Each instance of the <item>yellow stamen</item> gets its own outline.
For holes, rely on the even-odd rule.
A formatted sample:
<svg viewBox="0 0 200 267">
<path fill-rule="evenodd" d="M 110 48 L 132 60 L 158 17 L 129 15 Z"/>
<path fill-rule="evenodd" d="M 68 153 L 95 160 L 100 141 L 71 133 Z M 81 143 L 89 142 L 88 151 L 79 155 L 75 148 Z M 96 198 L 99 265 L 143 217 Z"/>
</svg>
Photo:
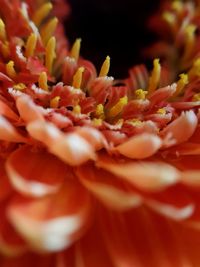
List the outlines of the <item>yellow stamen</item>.
<svg viewBox="0 0 200 267">
<path fill-rule="evenodd" d="M 4 42 L 5 40 L 6 42 L 7 37 L 6 32 L 5 25 L 2 19 L 0 19 L 0 40 Z"/>
<path fill-rule="evenodd" d="M 27 58 L 33 56 L 34 54 L 35 49 L 36 47 L 37 41 L 37 37 L 35 33 L 31 33 L 29 37 L 28 38 L 25 49 L 25 55 Z"/>
<path fill-rule="evenodd" d="M 154 59 L 153 63 L 154 67 L 150 78 L 149 81 L 149 83 L 148 94 L 152 94 L 156 89 L 159 84 L 161 71 L 161 67 L 159 61 L 159 59 Z"/>
<path fill-rule="evenodd" d="M 73 77 L 73 81 L 72 86 L 77 89 L 79 89 L 81 86 L 82 81 L 82 77 L 84 70 L 83 66 L 82 68 L 81 66 L 76 72 Z"/>
<path fill-rule="evenodd" d="M 38 81 L 39 85 L 40 88 L 46 91 L 48 91 L 47 76 L 46 72 L 42 72 L 39 77 Z"/>
<path fill-rule="evenodd" d="M 166 112 L 165 108 L 161 108 L 157 110 L 158 115 L 159 114 L 164 115 L 166 114 Z"/>
<path fill-rule="evenodd" d="M 197 76 L 200 76 L 200 58 L 197 58 L 193 63 L 193 65 L 189 72 L 188 73 L 188 77 L 190 81 L 193 77 Z"/>
<path fill-rule="evenodd" d="M 142 125 L 142 122 L 138 119 L 134 119 L 126 121 L 133 126 L 137 126 L 135 127 L 140 126 Z"/>
<path fill-rule="evenodd" d="M 3 57 L 5 58 L 9 57 L 10 53 L 9 42 L 5 41 L 6 42 L 2 43 L 1 50 Z"/>
<path fill-rule="evenodd" d="M 52 9 L 52 5 L 49 1 L 48 3 L 44 3 L 39 9 L 37 9 L 32 18 L 32 21 L 36 24 L 34 25 L 39 26 L 41 23 L 47 16 L 51 10 Z"/>
<path fill-rule="evenodd" d="M 146 98 L 146 94 L 149 92 L 142 90 L 144 89 L 137 89 L 135 92 L 136 99 L 144 100 Z"/>
<path fill-rule="evenodd" d="M 56 56 L 55 50 L 56 46 L 56 41 L 55 37 L 51 37 L 48 42 L 46 47 L 46 51 L 45 64 L 47 68 L 49 73 L 51 74 L 52 72 L 53 62 Z"/>
<path fill-rule="evenodd" d="M 128 102 L 128 98 L 129 97 L 125 96 L 121 98 L 120 98 L 117 104 L 112 107 L 108 112 L 108 114 L 107 112 L 108 117 L 113 118 L 120 114 L 125 106 L 125 104 L 126 106 Z"/>
<path fill-rule="evenodd" d="M 10 60 L 12 61 L 9 61 L 6 65 L 6 71 L 9 77 L 13 79 L 14 78 L 15 78 L 17 74 L 16 73 L 15 69 L 14 68 L 14 61 Z"/>
<path fill-rule="evenodd" d="M 107 76 L 110 68 L 110 58 L 108 55 L 102 65 L 99 75 L 99 77 L 103 77 Z"/>
<path fill-rule="evenodd" d="M 60 96 L 58 96 L 54 97 L 53 99 L 51 99 L 50 103 L 50 107 L 53 108 L 58 108 L 60 99 Z"/>
<path fill-rule="evenodd" d="M 103 120 L 101 119 L 94 118 L 92 121 L 93 125 L 97 127 L 102 125 Z"/>
<path fill-rule="evenodd" d="M 185 49 L 182 61 L 185 61 L 190 57 L 194 47 L 195 43 L 195 36 L 196 26 L 192 24 L 188 25 L 185 29 Z"/>
<path fill-rule="evenodd" d="M 177 83 L 176 91 L 175 92 L 173 96 L 174 97 L 178 96 L 182 91 L 184 87 L 188 84 L 189 80 L 188 82 L 188 75 L 183 73 L 184 74 L 180 74 L 179 76 L 180 78 L 178 82 Z"/>
<path fill-rule="evenodd" d="M 104 110 L 104 106 L 102 104 L 98 104 L 96 108 L 95 115 L 99 118 L 104 119 L 105 117 Z"/>
<path fill-rule="evenodd" d="M 73 113 L 77 114 L 81 114 L 81 109 L 80 105 L 75 105 L 73 108 Z"/>
<path fill-rule="evenodd" d="M 78 60 L 80 52 L 81 43 L 81 39 L 79 38 L 77 39 L 76 40 L 73 45 L 70 52 L 70 57 L 74 58 L 76 62 Z"/>
<path fill-rule="evenodd" d="M 47 23 L 43 26 L 40 32 L 41 36 L 42 39 L 44 44 L 46 45 L 49 40 L 53 34 L 57 26 L 58 20 L 56 17 L 54 18 L 53 18 Z"/>
<path fill-rule="evenodd" d="M 23 91 L 26 87 L 27 86 L 23 83 L 19 83 L 17 84 L 16 84 L 12 87 L 16 90 Z"/>
<path fill-rule="evenodd" d="M 173 0 L 172 7 L 177 13 L 180 13 L 183 9 L 183 3 L 179 0 L 175 0 L 174 2 Z"/>
<path fill-rule="evenodd" d="M 194 95 L 192 99 L 192 101 L 197 102 L 195 101 L 200 101 L 200 93 L 198 93 Z"/>
<path fill-rule="evenodd" d="M 175 14 L 174 14 L 170 12 L 164 12 L 162 16 L 163 18 L 169 25 L 174 26 L 176 22 L 176 18 Z"/>
</svg>

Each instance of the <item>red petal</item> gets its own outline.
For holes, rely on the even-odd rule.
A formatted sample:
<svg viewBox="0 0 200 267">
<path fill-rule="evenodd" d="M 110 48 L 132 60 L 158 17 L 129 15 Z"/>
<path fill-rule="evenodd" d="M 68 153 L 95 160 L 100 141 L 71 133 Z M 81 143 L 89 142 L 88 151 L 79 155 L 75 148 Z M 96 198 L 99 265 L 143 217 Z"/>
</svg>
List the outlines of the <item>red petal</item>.
<svg viewBox="0 0 200 267">
<path fill-rule="evenodd" d="M 2 101 L 0 99 L 0 115 L 4 115 L 6 117 L 15 121 L 17 121 L 19 118 L 15 112 L 6 104 Z"/>
</svg>

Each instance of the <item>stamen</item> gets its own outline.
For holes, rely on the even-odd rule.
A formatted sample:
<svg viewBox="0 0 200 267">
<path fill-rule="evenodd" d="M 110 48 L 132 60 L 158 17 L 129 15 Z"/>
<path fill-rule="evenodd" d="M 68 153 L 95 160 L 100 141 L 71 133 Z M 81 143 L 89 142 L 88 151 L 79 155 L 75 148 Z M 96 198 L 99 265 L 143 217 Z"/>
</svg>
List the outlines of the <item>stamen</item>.
<svg viewBox="0 0 200 267">
<path fill-rule="evenodd" d="M 102 125 L 103 120 L 99 118 L 100 119 L 95 118 L 92 120 L 92 124 L 97 127 Z"/>
<path fill-rule="evenodd" d="M 107 114 L 109 118 L 113 118 L 120 114 L 125 106 L 125 104 L 126 106 L 128 102 L 128 98 L 129 97 L 125 96 L 121 98 L 120 98 L 117 104 L 112 107 L 108 112 Z"/>
<path fill-rule="evenodd" d="M 16 90 L 23 91 L 26 87 L 27 86 L 23 83 L 19 83 L 17 84 L 16 84 L 12 87 Z"/>
<path fill-rule="evenodd" d="M 80 54 L 81 40 L 79 37 L 78 40 L 77 38 L 73 45 L 70 52 L 70 57 L 75 59 L 75 61 L 79 61 L 78 60 Z"/>
<path fill-rule="evenodd" d="M 135 127 L 140 126 L 142 125 L 142 121 L 141 121 L 138 119 L 134 119 L 126 121 L 133 126 Z"/>
<path fill-rule="evenodd" d="M 146 94 L 149 92 L 142 90 L 144 89 L 137 89 L 135 92 L 136 99 L 144 100 L 146 98 Z"/>
<path fill-rule="evenodd" d="M 48 70 L 49 74 L 53 73 L 52 72 L 53 62 L 56 56 L 55 50 L 56 46 L 56 41 L 55 37 L 51 37 L 48 42 L 46 47 L 46 51 L 45 64 Z"/>
<path fill-rule="evenodd" d="M 6 41 L 3 43 L 2 42 L 1 51 L 4 58 L 5 58 L 9 57 L 10 53 L 9 43 Z"/>
<path fill-rule="evenodd" d="M 15 69 L 14 68 L 14 61 L 10 60 L 12 61 L 9 61 L 6 65 L 6 71 L 9 77 L 13 79 L 15 78 L 17 74 L 16 73 Z"/>
<path fill-rule="evenodd" d="M 165 108 L 161 108 L 157 110 L 157 114 L 165 115 L 166 113 L 166 112 Z"/>
<path fill-rule="evenodd" d="M 52 19 L 47 23 L 43 26 L 40 32 L 41 36 L 42 39 L 44 44 L 46 45 L 49 40 L 53 34 L 57 26 L 58 20 L 56 17 Z"/>
<path fill-rule="evenodd" d="M 185 29 L 185 51 L 183 56 L 182 61 L 185 61 L 190 57 L 194 47 L 195 43 L 195 36 L 196 26 L 192 24 L 188 25 Z"/>
<path fill-rule="evenodd" d="M 54 97 L 53 99 L 51 99 L 50 103 L 50 107 L 53 108 L 58 108 L 60 99 L 60 96 L 58 96 Z"/>
<path fill-rule="evenodd" d="M 159 61 L 159 59 L 154 59 L 153 64 L 154 66 L 151 76 L 149 80 L 149 83 L 148 94 L 152 94 L 156 89 L 158 85 L 160 80 L 161 68 Z"/>
<path fill-rule="evenodd" d="M 81 109 L 80 105 L 75 105 L 73 108 L 73 113 L 77 114 L 81 114 Z"/>
<path fill-rule="evenodd" d="M 38 27 L 45 18 L 48 15 L 52 8 L 52 4 L 49 2 L 44 4 L 38 9 L 37 9 L 32 18 L 32 20 L 35 24 Z"/>
<path fill-rule="evenodd" d="M 185 86 L 186 85 L 187 85 L 189 81 L 188 80 L 188 75 L 183 73 L 184 74 L 180 74 L 179 76 L 180 78 L 178 82 L 177 83 L 176 91 L 175 92 L 173 96 L 174 97 L 178 96 L 182 91 Z"/>
<path fill-rule="evenodd" d="M 110 68 L 110 58 L 108 55 L 102 65 L 99 75 L 99 77 L 103 77 L 107 76 Z"/>
<path fill-rule="evenodd" d="M 38 81 L 39 85 L 40 88 L 46 91 L 48 91 L 47 77 L 47 73 L 46 72 L 42 72 L 39 77 Z"/>
<path fill-rule="evenodd" d="M 80 67 L 76 72 L 73 77 L 73 81 L 72 86 L 77 89 L 79 89 L 81 86 L 82 80 L 82 76 L 84 71 L 84 67 Z"/>
<path fill-rule="evenodd" d="M 174 2 L 173 0 L 172 7 L 177 13 L 180 13 L 183 9 L 183 3 L 179 0 L 175 0 Z"/>
<path fill-rule="evenodd" d="M 170 12 L 164 12 L 162 16 L 165 21 L 170 25 L 173 26 L 174 25 L 176 21 L 176 17 L 175 14 L 174 14 Z"/>
<path fill-rule="evenodd" d="M 5 29 L 5 25 L 2 19 L 0 19 L 0 40 L 4 42 L 5 41 L 7 40 L 6 30 Z"/>
<path fill-rule="evenodd" d="M 105 118 L 104 110 L 104 106 L 102 104 L 98 104 L 95 111 L 95 114 L 98 118 L 103 119 Z"/>
<path fill-rule="evenodd" d="M 192 101 L 197 102 L 195 101 L 200 101 L 200 93 L 198 93 L 194 95 L 192 99 Z"/>
<path fill-rule="evenodd" d="M 193 63 L 193 65 L 189 72 L 188 73 L 188 77 L 190 81 L 193 77 L 197 76 L 200 76 L 200 58 L 197 58 Z"/>
<path fill-rule="evenodd" d="M 37 37 L 35 33 L 31 33 L 30 36 L 29 36 L 26 44 L 25 53 L 26 58 L 30 57 L 34 55 L 34 52 L 36 47 L 37 41 Z"/>
</svg>

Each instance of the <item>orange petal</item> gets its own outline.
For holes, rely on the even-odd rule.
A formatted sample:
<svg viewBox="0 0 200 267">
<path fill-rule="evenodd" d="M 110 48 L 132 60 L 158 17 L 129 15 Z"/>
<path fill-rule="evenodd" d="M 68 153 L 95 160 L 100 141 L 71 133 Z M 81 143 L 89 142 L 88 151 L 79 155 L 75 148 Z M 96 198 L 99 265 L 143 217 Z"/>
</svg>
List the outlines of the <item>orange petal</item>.
<svg viewBox="0 0 200 267">
<path fill-rule="evenodd" d="M 11 154 L 6 163 L 6 169 L 9 176 L 11 182 L 14 188 L 25 195 L 40 197 L 50 193 L 55 193 L 59 188 L 64 180 L 72 176 L 71 169 L 67 167 L 64 163 L 59 160 L 54 156 L 44 151 L 35 150 L 31 147 L 25 145 L 21 147 Z"/>
<path fill-rule="evenodd" d="M 37 121 L 37 122 L 30 123 L 27 127 L 27 129 L 31 136 L 37 140 L 38 140 L 45 144 L 50 152 L 57 156 L 62 160 L 68 164 L 73 166 L 80 165 L 90 159 L 95 159 L 95 154 L 94 149 L 87 140 L 82 137 L 82 136 L 75 132 L 68 134 L 64 134 L 56 128 L 53 124 L 41 122 Z"/>
<path fill-rule="evenodd" d="M 174 144 L 179 144 L 184 142 L 188 140 L 193 134 L 194 133 L 197 126 L 198 121 L 197 117 L 193 111 L 191 110 L 192 111 L 187 111 L 182 113 L 180 117 L 179 117 L 171 123 L 162 131 L 161 132 L 161 136 L 165 137 L 164 138 L 168 135 L 170 135 L 174 140 L 175 141 Z"/>
<path fill-rule="evenodd" d="M 159 191 L 174 184 L 178 182 L 179 178 L 179 173 L 177 169 L 168 164 L 161 162 L 149 162 L 145 161 L 125 162 L 126 163 L 119 162 L 115 162 L 105 158 L 100 158 L 97 163 L 97 166 L 102 168 L 112 173 L 118 177 L 130 183 L 140 189 L 147 191 Z"/>
<path fill-rule="evenodd" d="M 17 121 L 19 118 L 15 112 L 6 104 L 1 100 L 0 101 L 0 115 L 2 115 L 6 117 L 15 121 Z"/>
<path fill-rule="evenodd" d="M 7 198 L 11 193 L 13 190 L 6 173 L 5 168 L 5 162 L 4 160 L 0 158 L 0 202 Z"/>
<path fill-rule="evenodd" d="M 101 170 L 96 168 L 90 164 L 88 164 L 81 167 L 79 167 L 76 173 L 84 186 L 95 195 L 95 197 L 99 199 L 103 204 L 112 209 L 121 211 L 136 207 L 142 204 L 142 197 L 137 194 L 138 193 L 133 192 L 129 192 L 122 182 L 116 180 L 115 176 L 101 169 Z"/>
<path fill-rule="evenodd" d="M 131 138 L 127 141 L 121 144 L 114 149 L 119 152 L 121 154 L 129 158 L 136 159 L 143 159 L 149 157 L 157 152 L 160 147 L 161 147 L 162 143 L 161 139 L 157 136 L 149 133 L 142 133 L 144 134 L 137 135 Z"/>
<path fill-rule="evenodd" d="M 38 199 L 34 199 L 18 197 L 11 202 L 8 211 L 8 217 L 12 224 L 33 249 L 41 251 L 58 251 L 70 246 L 83 232 L 88 222 L 88 217 L 90 213 L 90 198 L 88 194 L 79 183 L 72 179 L 66 179 L 66 181 L 62 188 L 55 194 Z"/>
</svg>

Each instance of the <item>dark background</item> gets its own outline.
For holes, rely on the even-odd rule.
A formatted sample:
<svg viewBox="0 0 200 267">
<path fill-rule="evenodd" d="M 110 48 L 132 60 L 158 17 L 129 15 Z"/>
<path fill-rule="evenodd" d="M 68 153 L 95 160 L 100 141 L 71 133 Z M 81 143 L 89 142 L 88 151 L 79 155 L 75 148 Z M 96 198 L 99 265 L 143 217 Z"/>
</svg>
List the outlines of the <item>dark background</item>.
<svg viewBox="0 0 200 267">
<path fill-rule="evenodd" d="M 111 55 L 111 67 L 110 74 L 118 78 L 118 77 L 122 78 L 127 76 L 129 68 L 135 64 L 144 62 L 145 60 L 141 56 L 143 48 L 149 45 L 155 38 L 154 34 L 150 32 L 147 25 L 149 16 L 155 12 L 159 6 L 159 0 L 76 0 L 68 0 L 71 6 L 71 14 L 69 18 L 65 23 L 67 36 L 72 44 L 76 38 L 82 37 L 81 55 L 94 63 L 98 70 L 107 55 Z"/>
</svg>

